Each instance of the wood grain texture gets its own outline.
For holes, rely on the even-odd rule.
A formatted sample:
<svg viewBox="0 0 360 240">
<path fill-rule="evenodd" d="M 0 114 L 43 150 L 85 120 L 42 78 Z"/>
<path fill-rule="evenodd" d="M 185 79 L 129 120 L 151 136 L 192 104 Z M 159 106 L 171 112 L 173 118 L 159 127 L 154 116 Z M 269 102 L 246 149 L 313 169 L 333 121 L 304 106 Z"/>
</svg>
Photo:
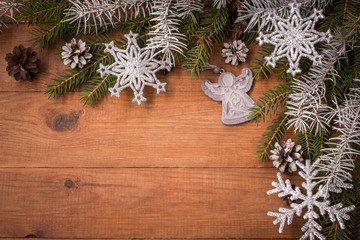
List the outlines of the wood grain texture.
<svg viewBox="0 0 360 240">
<path fill-rule="evenodd" d="M 284 235 L 277 234 L 278 226 L 273 226 L 266 212 L 286 205 L 275 196 L 266 196 L 266 191 L 270 189 L 276 172 L 270 163 L 260 163 L 256 161 L 255 149 L 260 137 L 270 122 L 258 124 L 253 122 L 231 127 L 221 124 L 221 104 L 213 101 L 204 95 L 200 86 L 201 80 L 206 79 L 217 81 L 218 76 L 210 71 L 204 71 L 199 79 L 194 79 L 180 67 L 175 68 L 170 74 L 158 76 L 161 81 L 167 82 L 167 92 L 157 95 L 151 88 L 144 91 L 148 101 L 140 107 L 130 102 L 133 97 L 131 91 L 124 91 L 120 99 L 107 96 L 95 107 L 84 106 L 78 102 L 80 98 L 76 92 L 67 94 L 58 100 L 48 99 L 43 93 L 46 88 L 45 84 L 66 68 L 56 53 L 67 39 L 41 51 L 36 47 L 42 61 L 41 70 L 33 82 L 17 82 L 6 74 L 4 56 L 18 44 L 31 45 L 27 40 L 33 38 L 28 28 L 21 24 L 17 25 L 9 24 L 9 28 L 0 37 L 0 238 L 19 238 L 35 236 L 40 238 L 63 239 L 132 239 L 137 238 L 158 239 L 293 239 L 298 236 L 300 223 L 297 219 L 292 226 L 287 226 Z M 219 47 L 209 61 L 239 75 L 242 69 L 249 66 L 259 48 L 250 45 L 250 54 L 247 62 L 237 67 L 226 65 L 220 55 Z M 262 92 L 277 85 L 277 80 L 255 82 L 249 94 L 255 101 L 261 96 Z"/>
<path fill-rule="evenodd" d="M 221 122 L 221 103 L 210 100 L 202 91 L 199 79 L 192 79 L 189 73 L 178 67 L 174 71 L 164 76 L 159 73 L 159 78 L 167 82 L 168 92 L 157 95 L 151 88 L 145 93 L 148 100 L 140 107 L 131 102 L 133 96 L 131 91 L 125 91 L 120 99 L 107 97 L 94 108 L 78 103 L 79 98 L 77 93 L 69 93 L 56 101 L 48 98 L 41 92 L 37 93 L 7 92 L 12 90 L 21 91 L 32 91 L 31 87 L 44 91 L 44 83 L 50 80 L 41 75 L 33 83 L 25 82 L 17 82 L 5 75 L 6 71 L 0 71 L 0 78 L 5 79 L 0 86 L 0 104 L 7 107 L 0 110 L 0 136 L 6 140 L 0 147 L 0 166 L 13 167 L 17 166 L 40 167 L 123 166 L 151 166 L 212 167 L 263 166 L 254 160 L 256 148 L 261 135 L 270 122 L 257 126 L 253 121 L 237 126 L 224 126 Z M 64 68 L 53 50 L 46 50 L 41 53 L 43 60 L 47 51 L 48 55 L 43 74 L 51 78 L 51 73 L 60 71 Z M 278 84 L 276 81 L 255 82 L 249 95 L 257 101 L 262 92 Z M 254 55 L 249 56 L 250 61 L 240 67 L 226 65 L 217 51 L 212 62 L 232 71 L 236 74 L 240 74 L 243 67 L 248 66 Z M 216 82 L 218 75 L 206 70 L 200 79 L 209 79 Z M 10 32 L 20 28 L 24 32 L 24 28 L 13 26 Z M 10 44 L 4 41 L 4 47 Z M 253 48 L 254 53 L 258 50 Z M 41 87 L 36 86 L 41 83 Z"/>
<path fill-rule="evenodd" d="M 254 154 L 260 137 L 264 130 L 264 124 L 248 123 L 232 127 L 224 126 L 221 122 L 221 105 L 210 100 L 201 92 L 195 93 L 174 92 L 156 96 L 151 103 L 140 108 L 131 104 L 130 96 L 123 95 L 121 99 L 107 98 L 95 108 L 83 107 L 76 103 L 77 98 L 76 94 L 71 94 L 57 101 L 48 101 L 42 93 L 0 93 L 0 105 L 7 107 L 0 109 L 0 137 L 5 140 L 0 145 L 0 165 L 6 167 L 26 166 L 31 167 L 84 167 L 88 166 L 99 167 L 145 167 L 165 166 L 170 167 L 254 167 L 265 166 L 257 162 Z"/>
<path fill-rule="evenodd" d="M 256 239 L 278 237 L 277 227 L 270 224 L 272 218 L 266 215 L 267 210 L 276 210 L 277 206 L 287 205 L 275 196 L 265 196 L 276 169 L 218 169 L 214 168 L 202 169 L 131 168 L 109 169 L 43 169 L 12 168 L 8 169 L 0 169 L 1 183 L 1 190 L 12 194 L 0 195 L 0 201 L 5 204 L 0 205 L 0 237 L 23 237 L 30 234 L 46 238 L 207 238 L 236 238 L 240 237 Z M 286 227 L 282 237 L 296 236 L 298 229 Z"/>
</svg>

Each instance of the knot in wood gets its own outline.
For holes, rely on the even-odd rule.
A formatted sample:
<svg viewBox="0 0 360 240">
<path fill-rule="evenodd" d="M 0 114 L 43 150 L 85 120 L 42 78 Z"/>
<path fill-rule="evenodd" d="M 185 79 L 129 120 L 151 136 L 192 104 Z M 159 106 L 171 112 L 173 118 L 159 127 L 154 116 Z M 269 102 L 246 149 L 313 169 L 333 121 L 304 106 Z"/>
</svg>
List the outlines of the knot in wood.
<svg viewBox="0 0 360 240">
<path fill-rule="evenodd" d="M 64 183 L 64 186 L 67 188 L 72 188 L 74 186 L 74 182 L 70 179 L 66 179 Z"/>
<path fill-rule="evenodd" d="M 74 113 L 69 113 L 71 114 L 62 114 L 56 115 L 53 121 L 53 127 L 55 131 L 60 132 L 68 131 L 76 126 L 79 118 L 79 115 Z"/>
</svg>

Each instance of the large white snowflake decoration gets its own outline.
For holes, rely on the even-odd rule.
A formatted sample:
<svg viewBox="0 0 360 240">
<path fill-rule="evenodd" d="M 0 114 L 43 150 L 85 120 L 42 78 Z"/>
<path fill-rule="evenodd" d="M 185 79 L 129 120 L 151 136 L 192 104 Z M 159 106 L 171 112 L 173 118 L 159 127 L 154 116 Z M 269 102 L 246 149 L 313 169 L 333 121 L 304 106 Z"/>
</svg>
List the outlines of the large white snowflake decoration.
<svg viewBox="0 0 360 240">
<path fill-rule="evenodd" d="M 348 220 L 351 218 L 347 213 L 355 209 L 354 205 L 343 208 L 342 204 L 340 203 L 330 206 L 330 202 L 328 199 L 328 193 L 323 185 L 318 185 L 318 182 L 314 181 L 315 178 L 318 173 L 316 166 L 319 160 L 314 162 L 312 165 L 308 159 L 305 165 L 297 161 L 297 165 L 304 171 L 299 171 L 299 175 L 306 181 L 301 184 L 306 193 L 302 193 L 299 187 L 293 188 L 291 183 L 288 179 L 284 182 L 279 171 L 277 175 L 279 182 L 272 182 L 272 184 L 275 188 L 267 192 L 268 195 L 275 193 L 279 193 L 278 196 L 281 197 L 290 196 L 290 200 L 293 202 L 290 209 L 286 208 L 279 208 L 279 212 L 268 212 L 268 215 L 277 218 L 272 222 L 275 224 L 280 223 L 279 232 L 282 232 L 286 221 L 289 226 L 292 222 L 294 214 L 300 216 L 303 208 L 307 207 L 307 212 L 302 216 L 307 221 L 301 229 L 304 233 L 300 239 L 303 240 L 309 238 L 312 240 L 317 239 L 327 239 L 319 232 L 323 229 L 320 224 L 315 221 L 320 216 L 315 212 L 314 208 L 317 207 L 321 215 L 327 213 L 333 223 L 336 219 L 343 230 L 345 227 L 343 220 Z"/>
<path fill-rule="evenodd" d="M 97 70 L 103 78 L 106 75 L 114 75 L 117 77 L 117 81 L 113 88 L 108 88 L 112 96 L 120 97 L 120 92 L 129 86 L 134 92 L 134 96 L 133 102 L 137 102 L 140 107 L 141 103 L 147 99 L 143 95 L 144 86 L 150 86 L 156 89 L 158 94 L 161 92 L 166 92 L 165 87 L 166 83 L 161 83 L 156 76 L 156 72 L 162 69 L 166 69 L 170 72 L 170 67 L 163 62 L 154 58 L 154 50 L 139 47 L 136 39 L 138 34 L 131 32 L 125 35 L 128 41 L 126 49 L 120 49 L 115 46 L 113 41 L 108 44 L 105 44 L 105 48 L 104 52 L 110 53 L 116 61 L 110 65 L 106 65 L 100 64 L 100 68 Z"/>
<path fill-rule="evenodd" d="M 318 19 L 324 18 L 321 10 L 314 9 L 313 13 L 309 17 L 303 18 L 300 14 L 300 4 L 294 2 L 289 4 L 290 10 L 289 16 L 286 18 L 282 18 L 274 12 L 268 16 L 268 20 L 272 23 L 274 30 L 272 33 L 268 34 L 259 33 L 257 40 L 260 46 L 264 43 L 274 44 L 275 48 L 271 55 L 264 58 L 269 66 L 275 67 L 278 60 L 285 57 L 289 60 L 289 69 L 286 71 L 294 76 L 301 71 L 299 64 L 301 57 L 309 58 L 315 65 L 321 63 L 323 56 L 318 54 L 314 46 L 317 42 L 325 41 L 329 43 L 331 38 L 330 29 L 326 33 L 313 30 Z"/>
</svg>

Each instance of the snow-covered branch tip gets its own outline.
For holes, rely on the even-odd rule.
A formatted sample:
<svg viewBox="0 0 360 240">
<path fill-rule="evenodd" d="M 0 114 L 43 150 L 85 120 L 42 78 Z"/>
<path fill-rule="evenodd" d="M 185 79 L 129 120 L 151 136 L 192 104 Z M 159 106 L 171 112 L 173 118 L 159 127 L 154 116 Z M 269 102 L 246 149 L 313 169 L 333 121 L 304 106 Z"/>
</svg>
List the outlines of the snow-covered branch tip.
<svg viewBox="0 0 360 240">
<path fill-rule="evenodd" d="M 170 66 L 175 66 L 175 61 L 174 52 L 182 54 L 187 47 L 185 43 L 186 39 L 185 35 L 181 34 L 178 28 L 180 23 L 180 19 L 178 18 L 176 9 L 174 9 L 175 5 L 171 4 L 171 0 L 167 0 L 163 1 L 155 0 L 151 8 L 151 15 L 156 16 L 150 21 L 155 21 L 157 25 L 153 26 L 153 29 L 149 32 L 148 47 L 150 49 L 156 49 L 158 54 L 161 56 L 163 62 Z"/>
<path fill-rule="evenodd" d="M 5 26 L 6 26 L 4 19 L 5 17 L 8 18 L 14 22 L 16 22 L 16 20 L 14 17 L 14 12 L 18 11 L 18 8 L 22 5 L 19 3 L 15 2 L 15 0 L 7 0 L 5 1 L 0 1 L 0 32 L 2 31 L 2 27 Z"/>
<path fill-rule="evenodd" d="M 288 123 L 288 128 L 294 127 L 295 132 L 304 132 L 309 130 L 317 135 L 321 135 L 327 133 L 328 131 L 327 127 L 332 118 L 331 112 L 332 108 L 327 105 L 325 96 L 326 92 L 326 81 L 330 81 L 335 82 L 338 75 L 338 73 L 334 67 L 334 65 L 345 53 L 345 48 L 346 42 L 338 41 L 337 36 L 328 44 L 328 48 L 322 51 L 323 58 L 321 62 L 317 65 L 312 66 L 307 74 L 302 76 L 300 79 L 294 79 L 292 84 L 293 92 L 289 95 L 287 103 L 287 115 L 292 116 Z"/>
<path fill-rule="evenodd" d="M 234 23 L 237 23 L 247 19 L 250 19 L 247 27 L 245 31 L 249 31 L 255 27 L 260 31 L 264 29 L 267 31 L 273 29 L 272 22 L 268 21 L 268 17 L 274 14 L 278 15 L 282 18 L 286 18 L 289 14 L 290 11 L 289 4 L 296 2 L 293 0 L 271 0 L 273 1 L 265 0 L 253 0 L 249 1 L 244 1 L 241 3 L 242 9 L 238 11 L 239 16 Z M 301 9 L 307 12 L 312 12 L 314 8 L 318 10 L 323 9 L 333 0 L 304 0 L 300 1 L 295 1 L 301 5 Z"/>
<path fill-rule="evenodd" d="M 319 178 L 322 183 L 326 185 L 328 190 L 334 192 L 340 192 L 344 189 L 352 188 L 352 177 L 351 173 L 354 167 L 355 156 L 360 154 L 359 148 L 360 146 L 360 88 L 352 88 L 349 94 L 345 95 L 345 101 L 339 106 L 336 100 L 334 102 L 335 108 L 332 113 L 334 117 L 334 130 L 339 133 L 339 135 L 330 139 L 328 144 L 328 147 L 322 150 L 325 154 L 320 157 L 320 161 L 318 164 L 318 169 L 326 174 Z M 353 80 L 357 82 L 360 80 Z"/>
<path fill-rule="evenodd" d="M 131 17 L 137 17 L 140 13 L 145 14 L 148 2 L 147 0 L 83 0 L 85 1 L 77 0 L 68 0 L 72 5 L 69 9 L 65 10 L 65 17 L 64 22 L 68 22 L 72 24 L 77 22 L 78 28 L 77 32 L 78 34 L 82 26 L 84 29 L 84 33 L 90 33 L 93 25 L 97 34 L 100 28 L 107 29 L 108 25 L 115 27 L 115 21 L 121 21 L 122 18 L 127 19 L 128 15 Z"/>
<path fill-rule="evenodd" d="M 305 165 L 300 162 L 297 162 L 298 167 L 303 171 L 299 171 L 299 175 L 305 180 L 302 184 L 304 194 L 299 187 L 292 188 L 291 182 L 289 180 L 283 181 L 280 173 L 277 174 L 278 182 L 273 182 L 272 184 L 275 188 L 267 192 L 268 195 L 278 193 L 279 197 L 289 196 L 292 202 L 290 206 L 292 208 L 280 208 L 278 212 L 268 212 L 268 215 L 277 218 L 272 222 L 275 224 L 280 223 L 279 232 L 281 233 L 286 223 L 291 225 L 294 214 L 300 216 L 304 208 L 308 208 L 303 217 L 306 221 L 306 222 L 302 228 L 303 234 L 301 240 L 318 238 L 319 239 L 327 239 L 321 233 L 322 228 L 320 224 L 315 221 L 319 218 L 319 215 L 314 208 L 317 207 L 321 215 L 325 215 L 326 212 L 333 222 L 338 221 L 341 229 L 345 228 L 344 220 L 349 220 L 350 216 L 347 214 L 351 211 L 355 209 L 355 205 L 345 207 L 340 203 L 331 206 L 328 197 L 328 193 L 325 186 L 318 183 L 315 179 L 318 173 L 317 166 L 319 160 L 312 164 L 308 159 Z"/>
<path fill-rule="evenodd" d="M 179 13 L 178 16 L 180 19 L 184 19 L 186 17 L 191 17 L 194 23 L 197 23 L 197 20 L 194 14 L 194 13 L 198 14 L 203 12 L 204 10 L 204 6 L 202 2 L 201 1 L 193 0 L 179 0 L 175 3 L 175 7 L 173 8 L 177 9 L 178 13 Z"/>
<path fill-rule="evenodd" d="M 218 9 L 225 7 L 226 7 L 229 2 L 229 0 L 213 0 L 213 2 L 212 6 Z"/>
<path fill-rule="evenodd" d="M 272 1 L 264 0 L 251 0 L 250 2 L 244 1 L 241 3 L 242 9 L 238 11 L 239 16 L 234 23 L 237 23 L 250 18 L 247 28 L 246 27 L 245 32 L 249 31 L 256 26 L 259 31 L 264 30 L 262 29 L 268 30 L 272 29 L 271 20 L 269 23 L 268 18 L 271 14 L 275 14 L 283 18 L 288 17 L 290 9 L 288 4 L 293 1 L 287 0 L 276 0 Z"/>
</svg>

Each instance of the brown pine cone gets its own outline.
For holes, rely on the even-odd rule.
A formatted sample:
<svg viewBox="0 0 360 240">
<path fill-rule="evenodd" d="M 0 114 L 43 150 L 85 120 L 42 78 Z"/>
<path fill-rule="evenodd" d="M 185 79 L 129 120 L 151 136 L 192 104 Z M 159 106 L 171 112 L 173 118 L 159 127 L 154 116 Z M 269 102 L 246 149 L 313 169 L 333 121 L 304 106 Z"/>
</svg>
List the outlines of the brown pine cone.
<svg viewBox="0 0 360 240">
<path fill-rule="evenodd" d="M 8 63 L 7 70 L 9 76 L 14 76 L 15 80 L 20 81 L 29 80 L 30 82 L 33 78 L 33 75 L 39 71 L 40 60 L 37 57 L 37 53 L 33 51 L 31 47 L 26 48 L 22 45 L 14 47 L 13 52 L 6 55 L 5 59 Z"/>
</svg>

